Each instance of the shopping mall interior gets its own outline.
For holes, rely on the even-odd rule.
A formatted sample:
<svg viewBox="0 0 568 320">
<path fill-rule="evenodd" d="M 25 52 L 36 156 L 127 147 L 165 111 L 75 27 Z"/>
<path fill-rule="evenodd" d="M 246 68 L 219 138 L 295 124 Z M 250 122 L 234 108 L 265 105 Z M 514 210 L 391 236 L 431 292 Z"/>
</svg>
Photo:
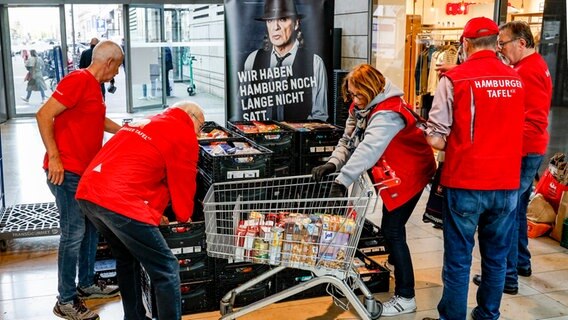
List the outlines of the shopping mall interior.
<svg viewBox="0 0 568 320">
<path fill-rule="evenodd" d="M 0 121 L 2 185 L 2 213 L 10 208 L 52 204 L 54 199 L 47 186 L 41 165 L 45 150 L 41 140 L 34 115 L 43 102 L 38 91 L 25 101 L 25 58 L 33 48 L 45 61 L 44 76 L 49 97 L 62 77 L 78 67 L 80 57 L 93 37 L 116 42 L 125 51 L 125 61 L 115 79 L 116 92 L 104 95 L 108 116 L 117 122 L 140 119 L 155 114 L 178 101 L 191 100 L 200 104 L 205 112 L 205 119 L 225 126 L 228 116 L 227 73 L 229 69 L 226 20 L 231 15 L 224 8 L 238 0 L 214 1 L 115 1 L 18 1 L 0 0 Z M 336 0 L 296 0 L 300 9 L 308 3 L 326 3 L 325 8 L 333 10 L 333 33 L 328 62 L 329 123 L 337 122 L 336 108 L 343 105 L 337 98 L 337 78 L 357 64 L 370 63 L 379 69 L 405 92 L 405 98 L 421 115 L 426 112 L 430 92 L 419 84 L 417 60 L 425 45 L 446 48 L 456 44 L 466 21 L 475 16 L 488 16 L 501 23 L 514 20 L 523 20 L 530 24 L 539 52 L 545 59 L 552 74 L 554 90 L 549 119 L 550 140 L 540 174 L 547 169 L 549 159 L 557 152 L 568 153 L 568 85 L 567 6 L 565 0 L 480 0 L 475 2 L 444 0 Z M 57 254 L 59 239 L 56 220 L 43 231 L 13 232 L 6 230 L 8 215 L 3 214 L 0 221 L 0 320 L 56 319 L 52 312 L 57 295 Z M 529 239 L 533 274 L 529 277 L 520 277 L 518 295 L 503 295 L 501 303 L 501 319 L 519 320 L 548 319 L 568 319 L 568 250 L 550 236 Z M 438 316 L 436 308 L 442 293 L 443 231 L 422 220 L 430 190 L 426 189 L 407 225 L 406 235 L 412 256 L 415 275 L 417 312 L 388 318 L 409 320 Z M 274 303 L 243 316 L 238 319 L 303 319 L 320 320 L 361 318 L 354 310 L 343 310 L 327 293 L 321 296 Z M 121 298 L 87 300 L 87 306 L 98 313 L 101 319 L 123 319 Z M 208 296 L 208 306 L 184 315 L 182 319 L 217 319 L 221 316 L 215 299 Z M 391 271 L 387 291 L 373 294 L 380 301 L 387 301 L 394 293 L 394 277 Z M 366 216 L 369 220 L 380 226 L 382 205 L 379 200 Z M 472 275 L 480 272 L 480 253 L 477 245 L 473 254 Z M 471 283 L 468 298 L 468 312 L 476 306 L 476 287 Z M 386 255 L 376 255 L 371 258 L 382 266 L 386 264 Z M 173 70 L 166 67 L 166 54 L 173 57 Z M 35 219 L 33 211 L 26 219 Z"/>
</svg>

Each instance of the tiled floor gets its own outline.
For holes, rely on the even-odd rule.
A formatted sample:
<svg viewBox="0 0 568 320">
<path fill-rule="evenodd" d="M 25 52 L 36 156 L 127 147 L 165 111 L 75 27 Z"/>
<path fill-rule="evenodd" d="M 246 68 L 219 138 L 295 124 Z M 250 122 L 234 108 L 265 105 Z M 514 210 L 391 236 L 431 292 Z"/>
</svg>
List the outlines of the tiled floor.
<svg viewBox="0 0 568 320">
<path fill-rule="evenodd" d="M 57 295 L 56 258 L 58 236 L 20 239 L 8 242 L 8 251 L 0 253 L 0 320 L 30 320 L 57 319 L 51 311 Z M 558 242 L 546 237 L 530 240 L 530 248 L 533 255 L 533 275 L 528 278 L 520 278 L 520 292 L 517 296 L 504 295 L 502 302 L 502 319 L 520 320 L 547 319 L 568 319 L 568 250 L 559 246 Z M 45 177 L 40 167 L 43 148 L 33 119 L 21 119 L 1 125 L 6 184 L 7 204 L 53 201 L 44 181 Z M 417 312 L 390 319 L 421 319 L 426 316 L 437 316 L 436 306 L 442 292 L 441 272 L 443 249 L 442 232 L 421 221 L 426 199 L 424 194 L 407 226 L 408 242 L 411 249 L 416 278 Z M 240 318 L 244 320 L 263 320 L 267 319 L 282 320 L 306 319 L 315 320 L 342 319 L 358 319 L 355 314 L 334 306 L 330 296 L 275 304 Z M 107 300 L 89 301 L 88 305 L 99 313 L 103 320 L 123 319 L 120 298 Z M 549 148 L 553 151 L 568 151 L 566 121 L 560 120 L 552 124 L 556 129 L 551 133 L 554 140 Z M 217 319 L 221 316 L 217 311 L 186 316 L 182 319 Z M 209 119 L 222 123 L 222 114 L 217 110 L 212 110 Z M 475 286 L 471 285 L 469 296 L 469 307 L 475 306 Z M 479 255 L 476 248 L 472 273 L 479 272 Z M 391 279 L 391 293 L 376 294 L 376 298 L 385 302 L 392 294 L 393 283 Z M 380 219 L 380 212 L 374 212 L 368 217 L 378 223 Z M 564 108 L 552 113 L 566 115 Z M 121 119 L 124 115 L 115 114 L 112 118 Z"/>
</svg>

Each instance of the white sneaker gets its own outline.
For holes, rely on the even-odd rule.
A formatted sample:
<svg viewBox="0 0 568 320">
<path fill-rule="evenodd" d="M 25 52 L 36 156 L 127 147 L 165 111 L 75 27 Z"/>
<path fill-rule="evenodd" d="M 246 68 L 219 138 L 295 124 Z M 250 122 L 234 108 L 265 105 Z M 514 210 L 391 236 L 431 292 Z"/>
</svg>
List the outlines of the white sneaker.
<svg viewBox="0 0 568 320">
<path fill-rule="evenodd" d="M 61 318 L 75 320 L 99 320 L 99 315 L 87 308 L 82 300 L 77 299 L 73 302 L 65 303 L 56 302 L 52 312 L 57 316 Z"/>
<path fill-rule="evenodd" d="M 409 299 L 395 295 L 388 301 L 383 304 L 383 311 L 382 316 L 394 316 L 408 313 L 415 312 L 417 308 L 416 306 L 415 297 Z"/>
<path fill-rule="evenodd" d="M 94 284 L 88 287 L 84 288 L 77 287 L 77 293 L 80 298 L 85 300 L 87 299 L 106 298 L 110 298 L 119 295 L 119 290 L 118 286 L 110 285 L 106 285 L 103 281 L 98 284 Z"/>
</svg>

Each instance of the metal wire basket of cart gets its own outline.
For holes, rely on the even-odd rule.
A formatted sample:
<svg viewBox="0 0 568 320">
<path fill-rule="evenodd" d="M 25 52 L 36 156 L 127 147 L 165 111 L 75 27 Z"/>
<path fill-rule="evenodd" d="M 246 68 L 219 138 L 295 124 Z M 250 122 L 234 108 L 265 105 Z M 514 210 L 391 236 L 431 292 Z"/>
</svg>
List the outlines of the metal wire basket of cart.
<svg viewBox="0 0 568 320">
<path fill-rule="evenodd" d="M 221 319 L 233 319 L 319 285 L 328 283 L 327 290 L 336 304 L 346 310 L 352 307 L 362 319 L 378 319 L 382 312 L 382 304 L 375 299 L 360 278 L 353 265 L 353 261 L 367 210 L 374 206 L 373 185 L 363 178 L 358 179 L 352 186 L 348 196 L 340 198 L 329 198 L 328 194 L 335 176 L 324 177 L 323 182 L 315 182 L 310 175 L 264 179 L 213 183 L 204 199 L 204 208 L 208 256 L 226 259 L 234 262 L 245 261 L 274 266 L 268 272 L 256 277 L 227 293 L 220 302 Z M 238 294 L 271 277 L 286 268 L 295 268 L 311 271 L 314 277 L 310 280 L 233 311 L 233 305 Z M 363 295 L 362 301 L 352 292 L 358 288 Z"/>
</svg>

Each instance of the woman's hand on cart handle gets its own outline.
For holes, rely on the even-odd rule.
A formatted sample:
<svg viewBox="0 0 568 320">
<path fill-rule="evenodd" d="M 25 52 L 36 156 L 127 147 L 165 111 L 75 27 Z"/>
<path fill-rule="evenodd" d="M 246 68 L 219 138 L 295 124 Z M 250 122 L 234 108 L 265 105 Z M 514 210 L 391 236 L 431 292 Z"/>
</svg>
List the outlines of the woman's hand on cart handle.
<svg viewBox="0 0 568 320">
<path fill-rule="evenodd" d="M 317 182 L 320 182 L 323 177 L 335 172 L 336 168 L 335 164 L 328 162 L 320 166 L 316 167 L 312 169 L 312 175 L 313 179 Z"/>
</svg>

